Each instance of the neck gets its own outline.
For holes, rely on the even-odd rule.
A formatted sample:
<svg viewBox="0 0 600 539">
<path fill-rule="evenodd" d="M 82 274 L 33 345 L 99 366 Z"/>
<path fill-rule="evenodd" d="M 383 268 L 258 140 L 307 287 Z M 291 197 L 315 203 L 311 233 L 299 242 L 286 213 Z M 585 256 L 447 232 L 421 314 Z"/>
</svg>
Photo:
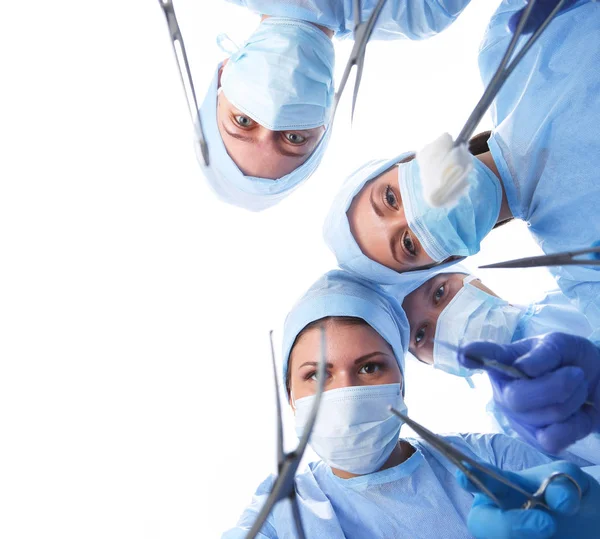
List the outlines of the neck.
<svg viewBox="0 0 600 539">
<path fill-rule="evenodd" d="M 513 218 L 513 215 L 510 209 L 507 199 L 505 190 L 502 179 L 490 151 L 474 156 L 478 159 L 493 172 L 498 179 L 500 183 L 502 191 L 502 199 L 500 211 L 497 220 L 497 224 Z"/>
<path fill-rule="evenodd" d="M 400 440 L 382 467 L 375 471 L 380 471 L 394 467 L 406 461 L 415 451 L 414 447 L 410 445 L 410 443 L 404 440 Z M 342 470 L 337 469 L 332 467 L 333 474 L 343 479 L 348 479 L 368 474 L 355 474 Z"/>
<path fill-rule="evenodd" d="M 312 23 L 308 21 L 303 21 L 308 23 L 318 28 L 323 32 L 331 39 L 334 35 L 334 31 L 326 27 Z M 261 21 L 271 17 L 270 15 L 261 15 Z"/>
</svg>

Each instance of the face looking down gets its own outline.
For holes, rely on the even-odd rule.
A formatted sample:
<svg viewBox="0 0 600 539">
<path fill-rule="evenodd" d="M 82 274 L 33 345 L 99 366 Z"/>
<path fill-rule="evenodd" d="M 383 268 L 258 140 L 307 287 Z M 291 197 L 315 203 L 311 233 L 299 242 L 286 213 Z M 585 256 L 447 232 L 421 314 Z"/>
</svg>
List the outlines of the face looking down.
<svg viewBox="0 0 600 539">
<path fill-rule="evenodd" d="M 287 385 L 293 406 L 295 400 L 315 394 L 317 387 L 316 375 L 318 370 L 318 363 L 321 353 L 321 327 L 325 328 L 326 356 L 327 361 L 324 391 L 346 387 L 402 383 L 403 378 L 392 348 L 374 329 L 361 319 L 341 317 L 330 317 L 309 325 L 299 334 L 290 353 Z"/>
<path fill-rule="evenodd" d="M 434 341 L 437 325 L 437 320 L 442 312 L 463 286 L 465 274 L 457 273 L 446 273 L 437 275 L 406 296 L 402 306 L 410 323 L 410 330 L 409 351 L 422 362 L 433 365 L 434 361 L 433 355 Z M 469 283 L 474 286 L 493 296 L 499 297 L 477 279 Z"/>
<path fill-rule="evenodd" d="M 321 139 L 325 131 L 324 126 L 304 130 L 284 131 L 273 131 L 266 128 L 245 114 L 235 108 L 221 91 L 218 96 L 217 107 L 217 119 L 219 132 L 228 154 L 244 175 L 269 179 L 278 179 L 290 173 L 307 161 Z"/>
<path fill-rule="evenodd" d="M 436 263 L 425 251 L 413 231 L 409 228 L 405 214 L 398 179 L 398 166 L 394 166 L 377 178 L 368 182 L 354 198 L 347 213 L 350 229 L 362 252 L 369 258 L 396 271 L 405 271 L 430 265 Z"/>
</svg>

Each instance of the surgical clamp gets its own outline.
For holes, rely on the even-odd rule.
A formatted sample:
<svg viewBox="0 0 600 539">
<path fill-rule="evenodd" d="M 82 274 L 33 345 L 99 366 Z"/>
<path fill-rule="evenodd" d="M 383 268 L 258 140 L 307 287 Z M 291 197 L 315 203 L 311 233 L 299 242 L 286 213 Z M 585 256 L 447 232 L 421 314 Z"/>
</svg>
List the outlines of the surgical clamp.
<svg viewBox="0 0 600 539">
<path fill-rule="evenodd" d="M 386 0 L 379 0 L 366 22 L 361 21 L 361 0 L 353 0 L 354 18 L 354 44 L 344 71 L 339 87 L 334 96 L 334 104 L 331 119 L 333 121 L 340 99 L 349 77 L 352 68 L 356 66 L 356 76 L 353 94 L 351 118 L 353 120 L 357 98 L 362 76 L 367 43 L 372 33 L 380 13 L 384 5 Z"/>
<path fill-rule="evenodd" d="M 478 268 L 483 269 L 508 268 L 526 268 L 548 266 L 579 265 L 588 266 L 600 266 L 600 246 L 595 246 L 590 248 L 539 256 L 522 258 L 481 266 Z M 575 258 L 587 254 L 592 256 L 586 259 Z"/>
<path fill-rule="evenodd" d="M 304 532 L 295 491 L 295 475 L 307 445 L 315 423 L 323 391 L 326 365 L 325 352 L 325 330 L 321 327 L 321 355 L 317 371 L 317 389 L 313 406 L 306 426 L 298 445 L 295 450 L 285 454 L 283 447 L 283 429 L 277 369 L 271 330 L 270 335 L 271 355 L 275 385 L 277 420 L 277 442 L 278 476 L 270 493 L 245 539 L 254 539 L 259 532 L 275 505 L 283 499 L 289 499 L 296 528 L 299 539 L 305 539 L 306 536 Z"/>
<path fill-rule="evenodd" d="M 159 3 L 165 15 L 169 31 L 171 41 L 175 55 L 181 80 L 184 90 L 195 133 L 197 143 L 200 149 L 200 153 L 202 157 L 204 166 L 209 167 L 209 151 L 203 129 L 197 100 L 191 73 L 180 28 L 177 21 L 172 0 L 159 0 Z"/>
<path fill-rule="evenodd" d="M 549 506 L 545 503 L 544 498 L 545 491 L 552 482 L 562 477 L 566 478 L 574 484 L 578 490 L 580 500 L 582 496 L 581 488 L 573 477 L 563 472 L 554 472 L 548 476 L 534 493 L 529 492 L 519 485 L 513 482 L 479 462 L 467 456 L 437 435 L 430 431 L 401 412 L 391 407 L 390 411 L 397 416 L 412 429 L 425 441 L 463 472 L 467 479 L 494 502 L 500 509 L 512 509 L 505 508 L 500 500 L 486 486 L 472 470 L 472 468 L 492 478 L 519 493 L 526 499 L 520 509 L 532 509 L 538 506 L 550 511 Z"/>
</svg>

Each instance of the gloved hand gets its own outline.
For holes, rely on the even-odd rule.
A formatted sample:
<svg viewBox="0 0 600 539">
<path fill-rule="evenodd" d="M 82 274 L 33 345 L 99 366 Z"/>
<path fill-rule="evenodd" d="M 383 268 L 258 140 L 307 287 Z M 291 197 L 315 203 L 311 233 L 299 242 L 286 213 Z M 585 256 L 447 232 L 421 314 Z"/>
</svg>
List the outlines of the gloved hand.
<svg viewBox="0 0 600 539">
<path fill-rule="evenodd" d="M 515 342 L 507 345 L 500 345 L 490 342 L 475 342 L 463 347 L 457 360 L 464 366 L 470 368 L 481 368 L 480 364 L 468 359 L 469 355 L 487 357 L 517 368 L 530 377 L 530 380 L 516 380 L 494 371 L 487 369 L 493 387 L 495 404 L 505 415 L 514 429 L 530 443 L 552 454 L 556 454 L 578 440 L 593 432 L 600 432 L 600 349 L 585 338 L 557 332 Z"/>
<path fill-rule="evenodd" d="M 535 4 L 525 25 L 523 32 L 523 34 L 530 34 L 536 31 L 558 3 L 558 0 L 536 0 Z M 509 20 L 509 29 L 513 32 L 515 31 L 526 7 L 512 15 L 512 16 Z M 566 0 L 560 10 L 563 11 L 573 5 L 578 0 Z"/>
<path fill-rule="evenodd" d="M 534 493 L 545 479 L 553 472 L 564 472 L 571 476 L 579 485 L 582 494 L 581 501 L 577 487 L 569 480 L 565 478 L 556 479 L 545 490 L 545 503 L 551 508 L 552 513 L 540 508 L 521 510 L 525 497 L 496 480 L 476 471 L 477 476 L 498 498 L 506 509 L 500 509 L 489 497 L 481 493 L 459 470 L 456 476 L 462 488 L 476 495 L 467 522 L 470 533 L 478 539 L 492 539 L 525 538 L 529 539 L 568 538 L 586 539 L 598 537 L 600 528 L 600 484 L 572 463 L 558 461 L 552 463 L 524 470 L 517 473 L 504 471 L 490 467 L 511 481 L 518 484 L 529 492 Z"/>
</svg>

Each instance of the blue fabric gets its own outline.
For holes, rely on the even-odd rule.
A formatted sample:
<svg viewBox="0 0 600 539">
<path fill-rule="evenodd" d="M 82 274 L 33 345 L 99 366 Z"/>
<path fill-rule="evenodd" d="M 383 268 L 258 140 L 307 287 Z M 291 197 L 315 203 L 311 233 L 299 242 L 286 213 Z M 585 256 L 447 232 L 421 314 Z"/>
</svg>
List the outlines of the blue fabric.
<svg viewBox="0 0 600 539">
<path fill-rule="evenodd" d="M 346 480 L 336 477 L 323 462 L 312 463 L 296 476 L 296 492 L 303 524 L 308 537 L 321 537 L 329 539 L 349 539 L 410 537 L 425 538 L 440 537 L 440 529 L 445 539 L 470 538 L 465 522 L 473 500 L 472 495 L 461 488 L 454 477 L 455 467 L 422 440 L 407 439 L 417 449 L 410 458 L 396 467 Z M 549 458 L 523 443 L 500 434 L 465 434 L 445 436 L 445 440 L 467 455 L 509 471 L 518 471 L 550 462 Z M 236 527 L 223 535 L 224 539 L 244 538 L 273 485 L 275 477 L 271 475 L 258 489 L 249 507 L 245 510 Z M 262 538 L 292 538 L 296 536 L 288 502 L 277 505 L 262 529 Z"/>
<path fill-rule="evenodd" d="M 221 201 L 252 211 L 261 211 L 275 205 L 288 196 L 302 183 L 312 175 L 320 163 L 322 159 L 329 141 L 331 129 L 327 129 L 319 143 L 307 161 L 288 175 L 276 180 L 244 176 L 228 154 L 218 129 L 217 120 L 217 97 L 219 73 L 222 64 L 219 63 L 200 110 L 205 137 L 207 142 L 210 156 L 210 166 L 206 167 L 199 161 L 204 175 L 212 189 Z"/>
<path fill-rule="evenodd" d="M 239 110 L 266 128 L 277 131 L 315 128 L 329 123 L 334 94 L 333 73 L 335 61 L 335 54 L 332 41 L 323 31 L 309 23 L 292 19 L 271 17 L 263 21 L 239 50 L 232 54 L 222 73 L 221 83 L 225 96 Z"/>
<path fill-rule="evenodd" d="M 494 102 L 491 112 L 495 129 L 488 144 L 500 173 L 513 216 L 526 221 L 532 234 L 546 254 L 588 247 L 600 238 L 600 196 L 598 136 L 598 119 L 600 115 L 600 3 L 580 1 L 569 9 L 559 14 L 548 27 L 507 81 Z M 600 268 L 577 266 L 549 267 L 564 294 L 575 302 L 580 311 L 585 314 L 594 330 L 600 329 Z M 511 16 L 525 6 L 525 0 L 504 0 L 493 17 L 480 49 L 479 64 L 483 81 L 487 85 L 505 50 L 511 37 L 507 24 Z M 521 38 L 520 47 L 526 38 Z"/>
<path fill-rule="evenodd" d="M 380 334 L 383 339 L 391 346 L 402 373 L 404 373 L 404 357 L 408 349 L 409 327 L 407 318 L 399 303 L 392 297 L 388 295 L 378 286 L 358 278 L 347 272 L 333 269 L 318 279 L 294 306 L 286 317 L 283 334 L 283 381 L 285 386 L 290 351 L 299 333 L 310 323 L 329 316 L 350 316 L 363 319 Z"/>
<path fill-rule="evenodd" d="M 426 276 L 430 276 L 433 268 L 400 273 L 381 264 L 376 262 L 364 255 L 352 234 L 347 216 L 347 212 L 354 198 L 367 182 L 376 178 L 399 162 L 413 154 L 415 152 L 405 152 L 391 159 L 380 159 L 367 162 L 350 175 L 344 182 L 341 189 L 336 195 L 323 226 L 323 233 L 326 244 L 335 255 L 340 267 L 365 279 L 385 285 L 408 285 L 412 282 L 418 282 Z M 459 260 L 435 267 L 436 271 L 451 266 Z"/>
<path fill-rule="evenodd" d="M 433 260 L 442 261 L 452 256 L 469 256 L 479 252 L 481 240 L 491 231 L 497 221 L 502 199 L 502 191 L 500 183 L 494 173 L 476 157 L 472 156 L 473 170 L 469 175 L 469 189 L 453 207 L 431 207 L 424 198 L 420 171 L 417 159 L 399 165 L 399 182 L 402 201 L 408 225 L 420 242 L 423 248 Z"/>
<path fill-rule="evenodd" d="M 442 31 L 452 23 L 469 3 L 471 0 L 386 0 L 371 39 L 390 40 L 402 38 L 417 40 L 428 38 Z M 354 22 L 353 0 L 227 0 L 230 2 L 247 8 L 258 13 L 274 16 L 302 19 L 334 30 L 337 38 L 352 38 Z M 361 14 L 362 20 L 366 20 L 376 5 L 378 0 L 362 0 Z"/>
</svg>

